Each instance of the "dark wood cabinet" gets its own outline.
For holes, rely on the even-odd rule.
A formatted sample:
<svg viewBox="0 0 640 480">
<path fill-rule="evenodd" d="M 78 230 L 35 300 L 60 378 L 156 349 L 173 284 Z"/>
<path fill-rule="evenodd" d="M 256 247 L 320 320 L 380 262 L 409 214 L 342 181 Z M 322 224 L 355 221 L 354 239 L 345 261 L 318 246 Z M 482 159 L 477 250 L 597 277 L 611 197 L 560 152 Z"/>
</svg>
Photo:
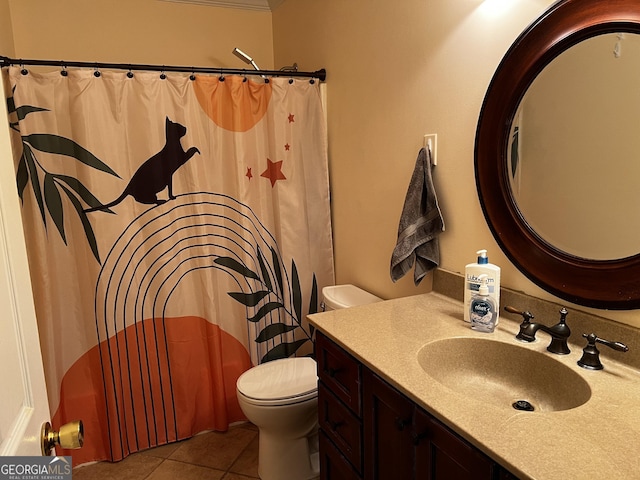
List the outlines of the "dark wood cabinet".
<svg viewBox="0 0 640 480">
<path fill-rule="evenodd" d="M 365 479 L 414 479 L 414 463 L 415 455 L 412 437 L 414 410 L 414 406 L 412 402 L 398 393 L 395 389 L 369 371 L 365 369 L 363 387 L 363 410 L 364 451 L 365 463 L 364 467 Z"/>
<path fill-rule="evenodd" d="M 338 449 L 346 458 L 357 472 L 362 472 L 362 456 L 363 452 L 362 443 L 362 433 L 361 420 L 334 396 L 322 382 L 319 386 L 318 399 L 318 410 L 320 427 L 327 437 L 335 444 Z"/>
<path fill-rule="evenodd" d="M 498 472 L 498 466 L 482 453 L 451 431 L 430 415 L 417 407 L 414 421 L 416 436 L 416 479 L 425 480 L 447 479 L 466 480 L 491 480 Z"/>
<path fill-rule="evenodd" d="M 319 407 L 321 480 L 350 480 L 354 479 L 377 480 L 397 479 L 408 480 L 513 480 L 517 479 L 386 382 L 318 331 L 316 343 L 319 375 Z"/>
<path fill-rule="evenodd" d="M 321 478 L 327 480 L 359 480 L 362 478 L 359 473 L 354 470 L 352 466 L 338 450 L 331 440 L 329 440 L 326 434 L 321 430 L 319 434 L 320 466 Z"/>
<path fill-rule="evenodd" d="M 321 478 L 325 480 L 334 479 L 347 480 L 353 478 L 362 478 L 363 466 L 362 426 L 361 379 L 362 365 L 349 354 L 318 332 L 315 345 L 319 379 L 318 392 L 318 408 L 320 432 L 320 448 Z M 330 448 L 323 449 L 323 445 Z M 335 451 L 330 450 L 335 446 Z"/>
</svg>

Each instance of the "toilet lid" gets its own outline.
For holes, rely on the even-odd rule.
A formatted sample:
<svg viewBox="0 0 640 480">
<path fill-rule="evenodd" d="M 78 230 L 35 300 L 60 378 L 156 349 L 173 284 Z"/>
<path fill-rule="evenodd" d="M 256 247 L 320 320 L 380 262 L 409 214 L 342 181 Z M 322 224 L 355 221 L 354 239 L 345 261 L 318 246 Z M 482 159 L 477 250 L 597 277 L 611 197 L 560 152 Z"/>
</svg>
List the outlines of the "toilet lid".
<svg viewBox="0 0 640 480">
<path fill-rule="evenodd" d="M 265 401 L 296 399 L 300 397 L 316 395 L 317 389 L 317 369 L 315 360 L 308 357 L 290 358 L 271 361 L 252 368 L 241 375 L 237 381 L 237 390 L 246 397 L 257 400 L 267 400 Z"/>
</svg>

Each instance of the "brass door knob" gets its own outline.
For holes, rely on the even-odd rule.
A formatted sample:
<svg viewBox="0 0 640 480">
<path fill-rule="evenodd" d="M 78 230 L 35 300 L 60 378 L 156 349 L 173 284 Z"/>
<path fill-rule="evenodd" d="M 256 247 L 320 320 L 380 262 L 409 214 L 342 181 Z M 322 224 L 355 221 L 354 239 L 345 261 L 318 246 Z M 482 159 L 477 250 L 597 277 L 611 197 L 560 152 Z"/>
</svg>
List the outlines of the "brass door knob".
<svg viewBox="0 0 640 480">
<path fill-rule="evenodd" d="M 77 420 L 61 426 L 58 432 L 54 431 L 48 421 L 42 425 L 41 436 L 41 450 L 43 456 L 49 456 L 55 446 L 59 446 L 65 449 L 77 449 L 83 447 L 84 435 L 83 421 Z"/>
</svg>

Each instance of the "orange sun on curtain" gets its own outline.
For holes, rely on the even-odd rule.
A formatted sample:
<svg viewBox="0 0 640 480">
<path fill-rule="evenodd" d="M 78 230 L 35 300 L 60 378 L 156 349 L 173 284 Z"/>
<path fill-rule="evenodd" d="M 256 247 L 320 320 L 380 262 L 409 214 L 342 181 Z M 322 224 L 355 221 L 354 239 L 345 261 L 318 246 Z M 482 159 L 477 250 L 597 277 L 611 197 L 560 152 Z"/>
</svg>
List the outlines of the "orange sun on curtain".
<svg viewBox="0 0 640 480">
<path fill-rule="evenodd" d="M 227 77 L 202 77 L 196 77 L 194 84 L 196 96 L 202 108 L 215 124 L 227 130 L 238 132 L 244 132 L 255 126 L 265 115 L 270 102 L 272 91 L 271 83 L 248 81 L 246 77 L 233 76 Z"/>
</svg>

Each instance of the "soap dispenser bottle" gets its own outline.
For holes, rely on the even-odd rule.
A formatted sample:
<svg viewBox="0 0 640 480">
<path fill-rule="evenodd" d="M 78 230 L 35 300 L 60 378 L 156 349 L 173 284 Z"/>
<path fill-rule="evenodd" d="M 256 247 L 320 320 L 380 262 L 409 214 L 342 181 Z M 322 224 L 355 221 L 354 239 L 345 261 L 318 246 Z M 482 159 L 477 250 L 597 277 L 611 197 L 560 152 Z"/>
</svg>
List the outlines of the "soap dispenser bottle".
<svg viewBox="0 0 640 480">
<path fill-rule="evenodd" d="M 501 270 L 499 266 L 490 263 L 487 254 L 487 250 L 480 250 L 476 252 L 478 262 L 466 265 L 465 270 L 464 301 L 464 320 L 470 323 L 470 303 L 473 296 L 478 293 L 480 286 L 480 275 L 484 274 L 487 275 L 487 285 L 489 289 L 489 294 L 494 300 L 497 308 L 496 313 L 496 326 L 499 322 L 500 288 L 500 274 Z"/>
<path fill-rule="evenodd" d="M 471 328 L 477 331 L 492 333 L 496 327 L 497 310 L 497 306 L 494 299 L 489 295 L 488 280 L 489 277 L 485 274 L 480 274 L 481 285 L 477 294 L 471 298 L 469 315 L 470 313 Z"/>
</svg>

